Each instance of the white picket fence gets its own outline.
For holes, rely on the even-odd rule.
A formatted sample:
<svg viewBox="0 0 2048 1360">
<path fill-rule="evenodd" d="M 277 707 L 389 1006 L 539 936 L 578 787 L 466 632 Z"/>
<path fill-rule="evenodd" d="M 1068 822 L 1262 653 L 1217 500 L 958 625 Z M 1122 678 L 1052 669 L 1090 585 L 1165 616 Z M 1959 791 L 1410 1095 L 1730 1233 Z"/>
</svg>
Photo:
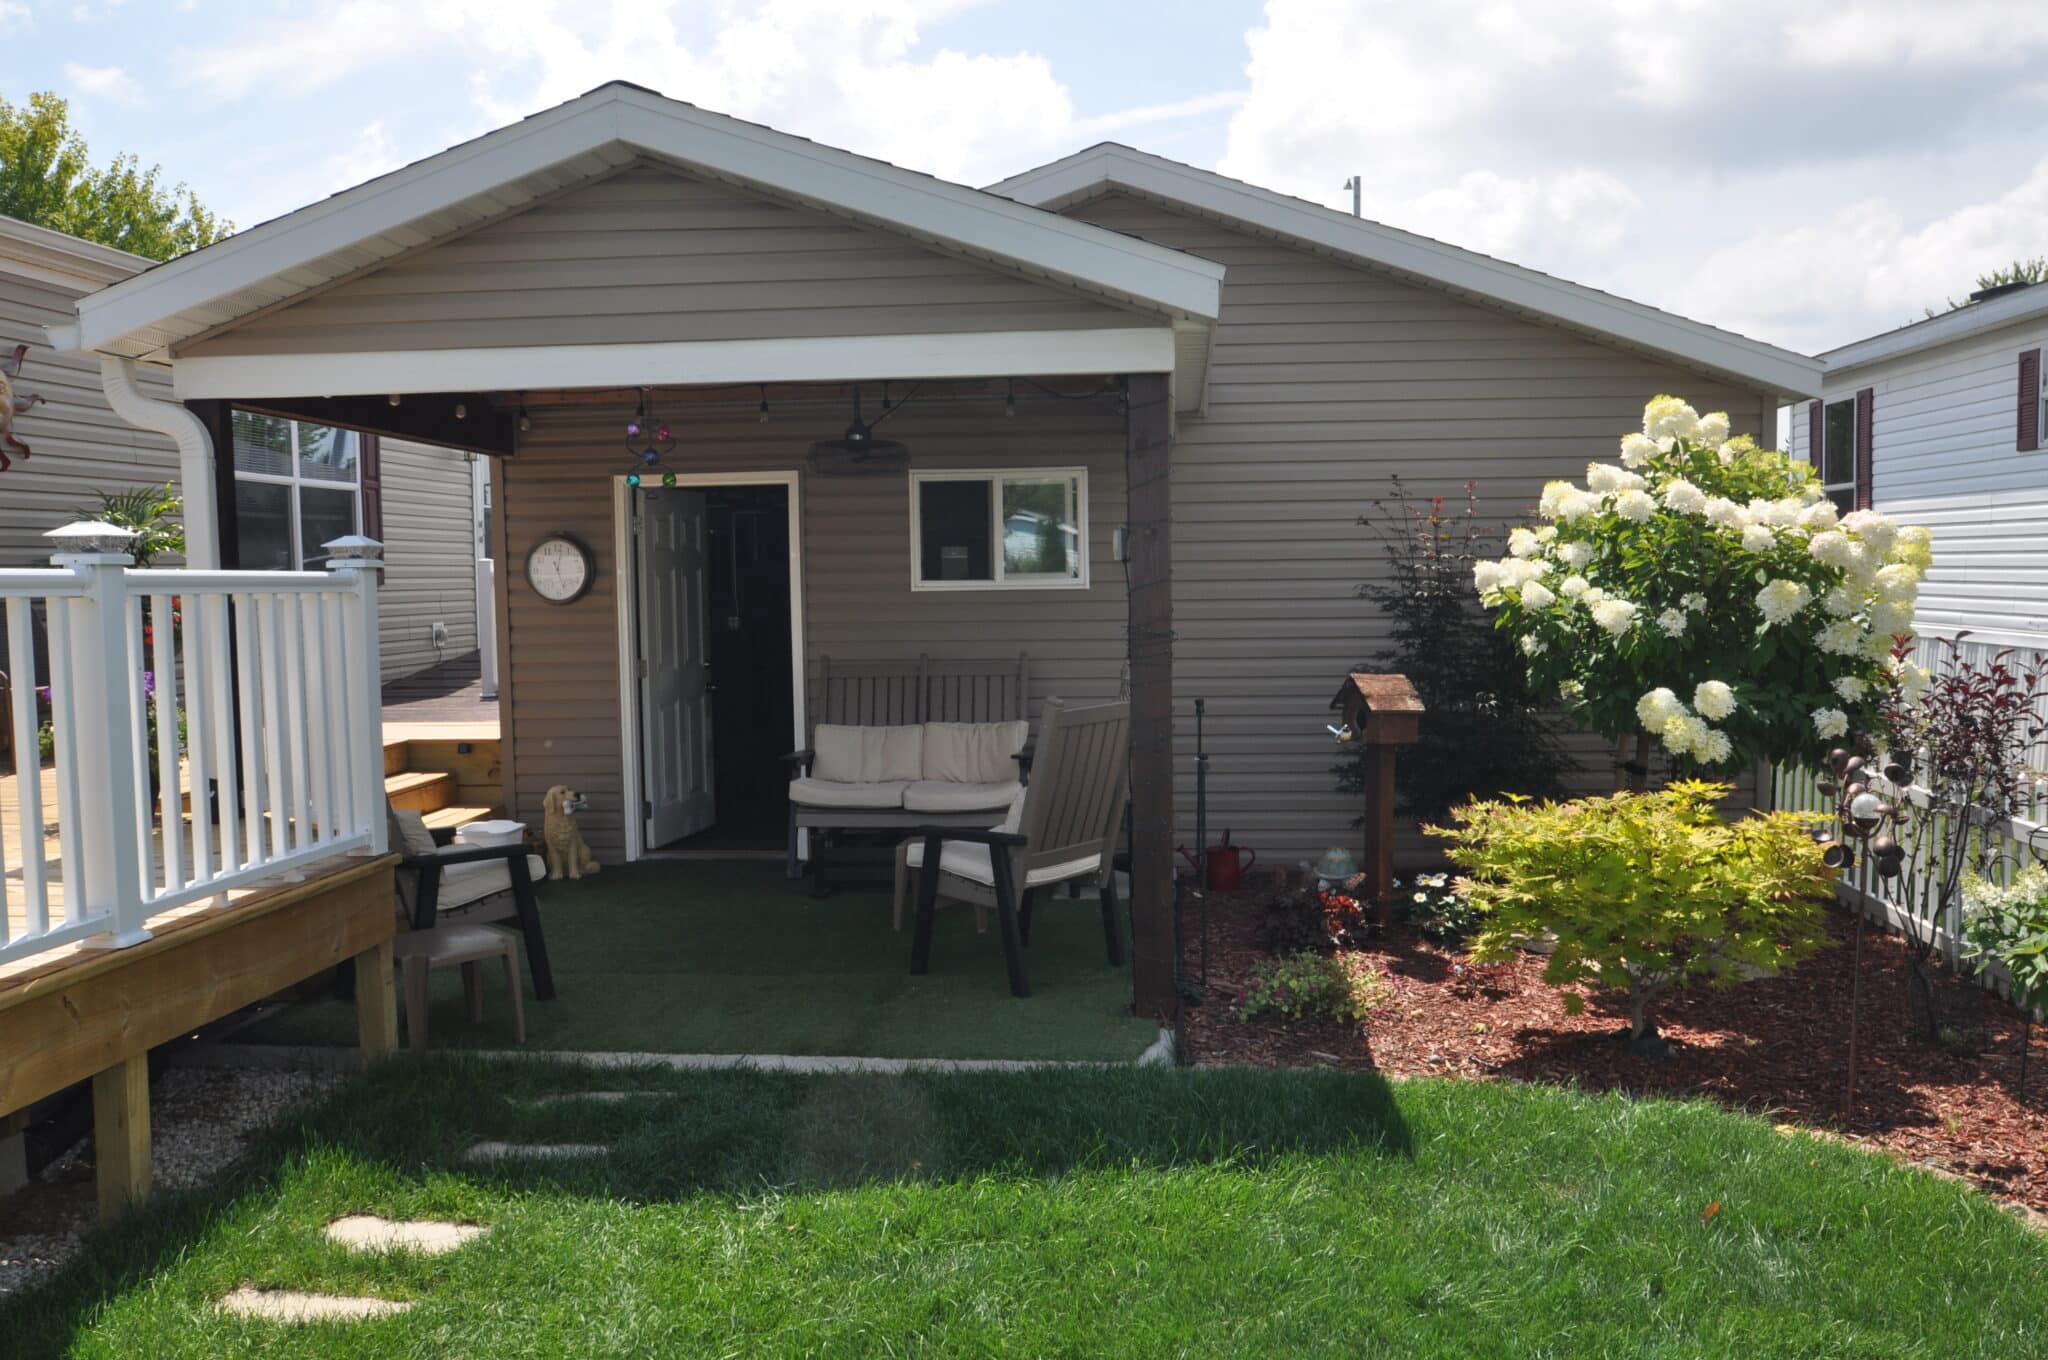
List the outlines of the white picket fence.
<svg viewBox="0 0 2048 1360">
<path fill-rule="evenodd" d="M 0 570 L 7 648 L 16 770 L 14 826 L 0 825 L 0 852 L 13 845 L 16 862 L 0 862 L 0 964 L 97 936 L 117 948 L 148 939 L 150 917 L 271 878 L 300 876 L 309 863 L 345 852 L 382 853 L 387 839 L 381 749 L 375 543 L 343 540 L 325 572 L 261 572 L 134 569 L 110 525 L 77 525 L 49 537 L 86 550 L 59 552 L 52 569 Z M 45 617 L 55 807 L 45 806 L 45 773 L 37 768 L 39 714 L 34 616 L 39 604 Z"/>
</svg>

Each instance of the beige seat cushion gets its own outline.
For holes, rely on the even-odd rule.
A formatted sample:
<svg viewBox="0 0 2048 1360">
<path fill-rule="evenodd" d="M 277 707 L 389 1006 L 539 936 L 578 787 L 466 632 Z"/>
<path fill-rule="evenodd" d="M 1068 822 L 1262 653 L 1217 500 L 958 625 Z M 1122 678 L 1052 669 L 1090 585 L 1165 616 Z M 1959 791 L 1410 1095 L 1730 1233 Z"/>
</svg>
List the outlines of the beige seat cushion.
<svg viewBox="0 0 2048 1360">
<path fill-rule="evenodd" d="M 990 847 L 979 844 L 949 841 L 943 845 L 940 860 L 940 871 L 992 888 L 994 881 Z M 1100 854 L 1038 868 L 1027 873 L 1021 888 L 1031 888 L 1060 882 L 1094 872 L 1100 866 Z M 906 848 L 906 863 L 911 869 L 922 869 L 924 861 L 924 841 L 914 839 Z"/>
<path fill-rule="evenodd" d="M 1029 725 L 1024 720 L 987 723 L 927 723 L 923 725 L 922 780 L 966 784 L 1016 784 L 1020 769 L 1013 756 L 1023 749 L 1028 739 Z"/>
<path fill-rule="evenodd" d="M 509 864 L 503 860 L 489 860 L 446 865 L 443 869 L 437 901 L 437 911 L 450 911 L 495 895 L 510 892 L 512 887 Z M 535 884 L 545 881 L 547 872 L 544 860 L 539 856 L 529 854 L 526 859 L 530 878 Z"/>
<path fill-rule="evenodd" d="M 900 780 L 885 782 L 842 782 L 816 777 L 807 777 L 790 781 L 789 800 L 801 806 L 858 809 L 893 809 L 903 807 L 907 784 Z"/>
<path fill-rule="evenodd" d="M 1014 779 L 1003 783 L 960 783 L 938 780 L 924 780 L 909 784 L 903 792 L 902 806 L 909 811 L 931 813 L 955 813 L 987 811 L 993 814 L 1008 808 L 1021 790 L 1021 784 Z"/>
<path fill-rule="evenodd" d="M 811 775 L 817 779 L 844 784 L 906 782 L 922 778 L 923 731 L 920 726 L 879 727 L 821 724 L 813 732 Z"/>
</svg>

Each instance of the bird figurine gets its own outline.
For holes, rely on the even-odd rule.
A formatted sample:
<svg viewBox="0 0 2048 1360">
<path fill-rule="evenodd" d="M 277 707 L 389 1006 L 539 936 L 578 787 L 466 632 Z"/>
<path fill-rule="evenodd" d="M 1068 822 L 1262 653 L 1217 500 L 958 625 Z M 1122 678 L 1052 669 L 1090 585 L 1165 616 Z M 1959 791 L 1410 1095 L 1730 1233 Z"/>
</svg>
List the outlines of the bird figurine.
<svg viewBox="0 0 2048 1360">
<path fill-rule="evenodd" d="M 32 450 L 14 433 L 14 422 L 18 416 L 45 400 L 40 394 L 23 395 L 16 392 L 15 383 L 21 372 L 28 345 L 18 343 L 11 356 L 0 360 L 0 472 L 5 472 L 13 465 L 8 451 L 17 452 L 24 461 L 31 456 Z"/>
</svg>

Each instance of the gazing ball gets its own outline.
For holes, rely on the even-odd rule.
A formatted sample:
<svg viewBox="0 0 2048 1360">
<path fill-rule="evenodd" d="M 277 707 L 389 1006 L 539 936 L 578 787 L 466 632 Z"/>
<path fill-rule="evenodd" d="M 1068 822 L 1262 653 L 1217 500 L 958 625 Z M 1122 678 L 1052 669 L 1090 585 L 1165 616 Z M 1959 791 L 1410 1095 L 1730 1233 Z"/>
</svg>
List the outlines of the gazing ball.
<svg viewBox="0 0 2048 1360">
<path fill-rule="evenodd" d="M 666 424 L 659 426 L 656 432 L 656 438 L 660 441 L 668 441 L 671 437 L 671 432 L 670 427 Z"/>
<path fill-rule="evenodd" d="M 664 472 L 662 480 L 664 487 L 673 487 L 677 485 L 677 475 L 674 471 Z"/>
<path fill-rule="evenodd" d="M 632 473 L 627 475 L 626 482 L 629 487 L 638 488 L 641 484 L 641 476 L 637 473 Z"/>
<path fill-rule="evenodd" d="M 641 427 L 639 422 L 637 420 L 629 422 L 626 428 L 626 432 L 629 437 L 638 437 L 641 432 Z"/>
</svg>

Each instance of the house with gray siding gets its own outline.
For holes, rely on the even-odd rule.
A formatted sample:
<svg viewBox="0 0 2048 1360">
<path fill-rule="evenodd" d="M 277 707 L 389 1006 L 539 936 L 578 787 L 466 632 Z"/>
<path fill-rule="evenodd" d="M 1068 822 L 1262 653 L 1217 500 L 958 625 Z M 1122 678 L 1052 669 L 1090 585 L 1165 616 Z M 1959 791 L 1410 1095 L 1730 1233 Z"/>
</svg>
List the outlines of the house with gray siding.
<svg viewBox="0 0 2048 1360">
<path fill-rule="evenodd" d="M 1028 659 L 1029 701 L 1129 699 L 1134 989 L 1141 1014 L 1172 1012 L 1172 847 L 1191 838 L 1192 700 L 1207 699 L 1211 826 L 1284 861 L 1352 840 L 1356 806 L 1334 791 L 1325 704 L 1345 672 L 1378 645 L 1384 628 L 1356 591 L 1381 565 L 1355 518 L 1396 472 L 1415 490 L 1455 492 L 1476 478 L 1490 515 L 1519 517 L 1546 482 L 1609 454 L 1652 394 L 1672 390 L 1760 431 L 1781 404 L 1819 391 L 1816 362 L 1632 302 L 1119 147 L 1099 147 L 983 191 L 966 188 L 615 83 L 83 298 L 59 343 L 98 356 L 112 383 L 146 370 L 166 374 L 175 401 L 134 408 L 138 420 L 176 436 L 191 485 L 245 412 L 490 456 L 506 813 L 534 825 L 553 785 L 583 794 L 582 830 L 602 860 L 781 845 L 779 750 L 806 745 L 821 675 L 846 663 Z M 693 838 L 666 833 L 683 801 L 698 811 Z"/>
<path fill-rule="evenodd" d="M 389 561 L 379 627 L 383 675 L 389 681 L 478 650 L 472 456 L 428 444 L 244 418 L 238 438 L 233 482 L 243 509 L 235 556 L 250 567 L 284 567 L 317 556 L 323 525 L 378 528 Z M 176 449 L 168 437 L 124 423 L 110 408 L 93 358 L 52 351 L 45 328 L 73 320 L 78 297 L 147 270 L 153 261 L 36 225 L 0 216 L 0 354 L 29 346 L 19 388 L 44 400 L 20 417 L 17 431 L 35 452 L 0 475 L 0 567 L 47 566 L 50 550 L 40 535 L 77 518 L 102 492 L 175 482 L 180 477 Z M 159 397 L 172 395 L 162 371 L 144 369 L 138 377 L 144 390 Z M 381 466 L 381 478 L 364 475 Z"/>
</svg>

